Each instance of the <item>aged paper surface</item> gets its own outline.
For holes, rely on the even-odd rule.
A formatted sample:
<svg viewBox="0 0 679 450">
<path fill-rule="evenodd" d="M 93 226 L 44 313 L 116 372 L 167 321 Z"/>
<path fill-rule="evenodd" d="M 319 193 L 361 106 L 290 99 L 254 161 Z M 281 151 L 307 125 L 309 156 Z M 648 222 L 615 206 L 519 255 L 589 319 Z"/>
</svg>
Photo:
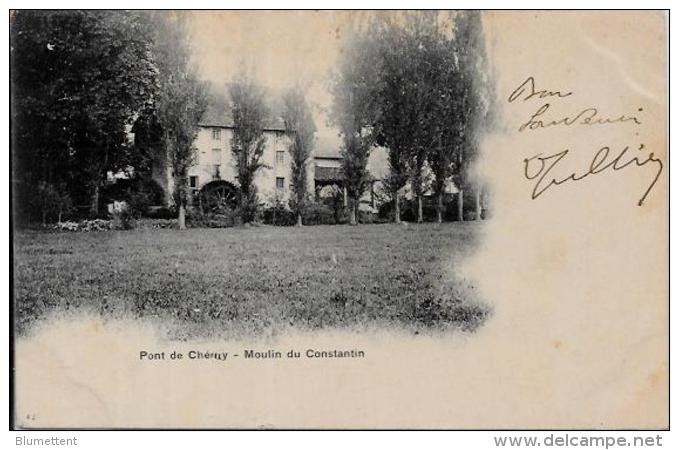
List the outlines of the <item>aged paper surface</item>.
<svg viewBox="0 0 679 450">
<path fill-rule="evenodd" d="M 104 323 L 95 317 L 51 323 L 16 343 L 16 419 L 22 427 L 255 428 L 438 428 L 450 429 L 563 428 L 667 428 L 668 423 L 668 191 L 666 15 L 652 12 L 497 12 L 482 13 L 490 57 L 495 68 L 499 126 L 483 140 L 482 173 L 492 186 L 493 217 L 484 222 L 478 250 L 462 261 L 450 261 L 450 272 L 473 280 L 493 308 L 493 316 L 473 334 L 415 335 L 395 330 L 293 332 L 265 340 L 169 342 L 147 323 Z M 139 352 L 242 351 L 249 348 L 278 350 L 340 348 L 364 350 L 365 359 L 139 361 Z M 600 118 L 637 117 L 616 123 L 559 125 L 518 131 L 545 102 L 551 105 L 540 121 L 559 120 L 595 107 Z M 618 167 L 556 185 L 548 183 L 596 168 L 600 148 L 610 147 L 609 161 L 629 146 Z M 298 13 L 309 26 L 334 21 L 340 25 L 349 13 Z M 538 185 L 539 161 L 569 149 Z M 545 91 L 555 94 L 544 98 L 517 89 L 532 76 L 534 92 Z M 309 47 L 311 58 L 324 56 L 323 48 Z M 238 22 L 235 12 L 223 19 Z M 620 167 L 636 155 L 638 162 Z M 282 39 L 295 31 L 280 31 Z M 276 13 L 265 13 L 275 23 Z"/>
</svg>

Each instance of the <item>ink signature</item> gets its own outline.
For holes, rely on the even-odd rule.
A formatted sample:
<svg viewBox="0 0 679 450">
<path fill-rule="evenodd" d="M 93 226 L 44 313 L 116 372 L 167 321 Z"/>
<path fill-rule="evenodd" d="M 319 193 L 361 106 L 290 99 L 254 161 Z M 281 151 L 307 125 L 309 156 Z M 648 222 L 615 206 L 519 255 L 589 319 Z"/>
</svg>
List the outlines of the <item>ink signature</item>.
<svg viewBox="0 0 679 450">
<path fill-rule="evenodd" d="M 617 124 L 627 122 L 632 122 L 637 125 L 641 125 L 640 119 L 636 116 L 631 116 L 621 115 L 615 118 L 599 117 L 599 112 L 597 108 L 591 107 L 582 110 L 572 117 L 567 116 L 556 120 L 550 120 L 544 121 L 538 118 L 548 111 L 550 104 L 546 103 L 539 108 L 530 118 L 529 120 L 521 125 L 518 130 L 522 133 L 525 129 L 532 130 L 559 125 L 570 126 L 575 124 L 582 125 L 600 125 Z M 638 108 L 638 112 L 642 112 L 644 108 Z"/>
<path fill-rule="evenodd" d="M 524 175 L 526 179 L 535 181 L 532 193 L 532 199 L 536 199 L 546 191 L 553 186 L 558 186 L 570 181 L 575 182 L 580 181 L 591 175 L 596 175 L 610 169 L 614 171 L 622 170 L 629 166 L 636 167 L 642 167 L 648 164 L 654 164 L 657 168 L 657 172 L 638 202 L 640 207 L 658 180 L 664 167 L 663 163 L 651 152 L 642 160 L 635 155 L 623 162 L 623 158 L 629 150 L 628 145 L 612 159 L 608 159 L 612 151 L 607 145 L 598 150 L 592 159 L 588 168 L 578 174 L 574 172 L 565 177 L 556 177 L 553 173 L 558 165 L 569 153 L 568 149 L 546 156 L 541 153 L 529 158 L 524 159 Z M 638 150 L 643 150 L 645 145 L 641 144 Z"/>
<path fill-rule="evenodd" d="M 594 154 L 589 166 L 579 171 L 575 171 L 566 176 L 558 175 L 559 168 L 563 167 L 563 162 L 569 153 L 569 148 L 544 157 L 544 153 L 539 153 L 530 158 L 524 159 L 524 178 L 533 182 L 532 199 L 537 198 L 551 188 L 569 182 L 578 182 L 588 177 L 607 171 L 617 171 L 630 167 L 640 168 L 647 165 L 655 167 L 656 173 L 638 202 L 641 207 L 658 180 L 664 168 L 664 163 L 651 152 L 644 157 L 629 155 L 629 145 L 617 152 L 612 151 L 609 146 L 602 147 Z M 543 117 L 552 108 L 552 103 L 544 103 L 527 121 L 519 126 L 518 131 L 544 129 L 556 126 L 591 125 L 622 125 L 628 123 L 639 127 L 642 123 L 638 115 L 621 115 L 610 118 L 600 116 L 598 107 L 586 107 L 574 115 L 564 116 L 557 115 L 557 119 L 547 120 Z M 508 103 L 548 98 L 555 101 L 574 95 L 572 91 L 538 89 L 534 78 L 530 76 L 508 96 Z M 639 144 L 638 151 L 644 150 L 644 144 Z M 637 113 L 643 112 L 643 107 L 638 107 Z"/>
<path fill-rule="evenodd" d="M 541 99 L 551 97 L 565 98 L 572 95 L 572 92 L 563 93 L 559 91 L 540 90 L 536 91 L 534 78 L 530 75 L 523 83 L 516 88 L 508 98 L 508 102 L 511 103 L 523 97 L 523 102 L 535 98 L 539 98 Z"/>
</svg>

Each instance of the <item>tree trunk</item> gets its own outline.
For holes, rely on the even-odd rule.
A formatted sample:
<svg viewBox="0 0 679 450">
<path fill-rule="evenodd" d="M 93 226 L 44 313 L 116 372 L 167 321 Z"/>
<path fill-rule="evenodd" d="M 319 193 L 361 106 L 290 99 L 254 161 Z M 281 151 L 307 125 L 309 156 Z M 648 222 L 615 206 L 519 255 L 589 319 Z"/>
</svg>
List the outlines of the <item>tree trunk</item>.
<svg viewBox="0 0 679 450">
<path fill-rule="evenodd" d="M 92 188 L 91 196 L 90 211 L 90 215 L 94 216 L 98 215 L 99 209 L 99 197 L 100 191 L 98 182 L 95 182 Z"/>
<path fill-rule="evenodd" d="M 458 203 L 457 201 L 458 212 L 457 210 L 458 221 L 464 221 L 463 212 L 463 204 L 464 200 L 463 190 L 459 188 L 458 197 Z"/>
<path fill-rule="evenodd" d="M 423 212 L 422 195 L 418 193 L 417 200 L 417 222 L 422 224 L 423 220 Z"/>
<path fill-rule="evenodd" d="M 357 225 L 357 218 L 356 209 L 353 199 L 352 201 L 349 210 L 350 217 L 349 218 L 349 224 L 352 225 Z"/>
<path fill-rule="evenodd" d="M 180 202 L 178 210 L 178 219 L 179 229 L 181 230 L 185 230 L 186 228 L 186 208 L 182 201 Z"/>
<path fill-rule="evenodd" d="M 176 202 L 178 209 L 178 224 L 180 230 L 186 230 L 186 216 L 187 194 L 188 178 L 185 171 L 177 173 L 175 180 Z"/>
<path fill-rule="evenodd" d="M 375 182 L 374 181 L 370 183 L 371 204 L 371 206 L 374 210 L 376 208 L 376 204 L 375 191 L 374 186 Z"/>
<path fill-rule="evenodd" d="M 249 216 L 248 210 L 249 204 L 248 206 L 247 195 L 245 191 L 246 185 L 242 184 L 241 186 L 240 205 L 240 216 L 243 224 L 249 222 L 248 214 Z"/>
<path fill-rule="evenodd" d="M 437 223 L 441 224 L 443 221 L 443 194 L 444 193 L 440 192 L 437 197 Z"/>
<path fill-rule="evenodd" d="M 481 194 L 481 190 L 479 186 L 477 186 L 475 193 L 475 220 L 480 220 L 482 219 L 482 215 Z"/>
<path fill-rule="evenodd" d="M 297 215 L 297 222 L 296 226 L 300 227 L 303 226 L 302 220 L 302 216 L 301 213 L 298 212 Z"/>
<path fill-rule="evenodd" d="M 394 195 L 394 220 L 397 224 L 401 223 L 400 211 L 400 207 L 398 195 L 397 191 Z"/>
</svg>

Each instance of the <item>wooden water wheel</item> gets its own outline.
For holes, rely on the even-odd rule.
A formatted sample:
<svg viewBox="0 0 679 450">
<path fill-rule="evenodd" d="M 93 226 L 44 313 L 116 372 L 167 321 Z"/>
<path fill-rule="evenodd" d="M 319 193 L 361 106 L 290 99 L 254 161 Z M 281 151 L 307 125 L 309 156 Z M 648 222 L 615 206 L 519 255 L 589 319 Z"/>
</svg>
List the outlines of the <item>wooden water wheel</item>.
<svg viewBox="0 0 679 450">
<path fill-rule="evenodd" d="M 221 180 L 208 183 L 200 190 L 198 197 L 200 207 L 203 213 L 222 213 L 227 210 L 236 208 L 239 201 L 239 189 L 234 185 L 226 181 Z"/>
</svg>

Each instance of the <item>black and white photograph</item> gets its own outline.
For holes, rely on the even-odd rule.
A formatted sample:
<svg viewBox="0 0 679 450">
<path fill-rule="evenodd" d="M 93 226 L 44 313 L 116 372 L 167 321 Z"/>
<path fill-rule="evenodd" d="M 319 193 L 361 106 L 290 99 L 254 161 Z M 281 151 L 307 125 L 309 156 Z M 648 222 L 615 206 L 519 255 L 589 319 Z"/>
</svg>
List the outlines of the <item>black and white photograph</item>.
<svg viewBox="0 0 679 450">
<path fill-rule="evenodd" d="M 10 316 L 14 413 L 9 426 L 20 429 L 662 429 L 668 428 L 669 236 L 666 44 L 669 15 L 661 11 L 327 10 L 18 10 L 9 11 L 9 102 L 11 254 Z"/>
<path fill-rule="evenodd" d="M 308 328 L 388 326 L 411 331 L 462 329 L 472 331 L 485 322 L 492 310 L 474 291 L 473 281 L 444 279 L 440 255 L 447 250 L 461 255 L 474 249 L 480 223 L 488 214 L 488 193 L 470 173 L 481 133 L 490 126 L 490 92 L 482 26 L 479 12 L 405 12 L 358 19 L 342 41 L 343 53 L 325 74 L 310 60 L 308 72 L 301 60 L 283 67 L 273 78 L 263 62 L 236 52 L 230 78 L 219 62 L 208 66 L 210 78 L 199 71 L 201 51 L 190 48 L 190 21 L 212 23 L 209 12 L 18 11 L 13 14 L 12 72 L 15 218 L 31 232 L 17 236 L 16 328 L 20 337 L 46 317 L 87 309 L 106 319 L 133 317 L 163 321 L 174 338 L 276 334 L 288 327 Z M 49 270 L 44 264 L 45 251 L 52 255 Z"/>
</svg>

